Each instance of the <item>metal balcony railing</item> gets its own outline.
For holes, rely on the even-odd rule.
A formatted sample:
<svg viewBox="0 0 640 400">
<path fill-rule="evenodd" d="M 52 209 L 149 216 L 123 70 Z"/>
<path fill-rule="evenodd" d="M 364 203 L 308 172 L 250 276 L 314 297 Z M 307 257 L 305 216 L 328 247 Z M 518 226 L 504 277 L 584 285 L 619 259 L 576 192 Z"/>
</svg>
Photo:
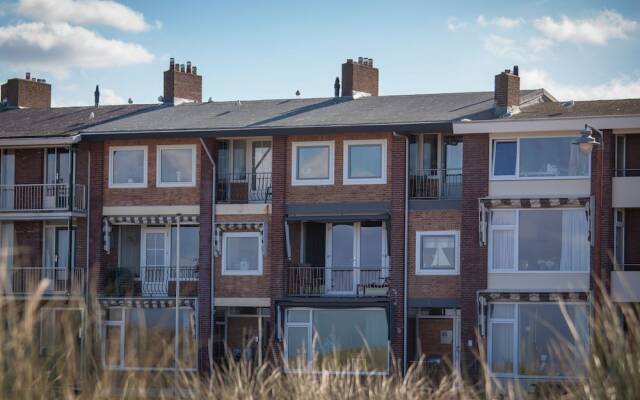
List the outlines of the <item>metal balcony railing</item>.
<svg viewBox="0 0 640 400">
<path fill-rule="evenodd" d="M 71 271 L 71 279 L 69 282 L 69 269 L 65 268 L 25 267 L 0 268 L 0 292 L 4 295 L 30 295 L 34 293 L 43 280 L 48 280 L 49 284 L 43 296 L 57 295 L 82 295 L 84 292 L 84 269 L 80 268 L 73 268 Z"/>
<path fill-rule="evenodd" d="M 446 199 L 462 199 L 462 169 L 428 169 L 418 171 L 409 175 L 409 196 L 413 199 L 431 199 L 435 200 Z"/>
<path fill-rule="evenodd" d="M 104 295 L 108 297 L 160 297 L 165 296 L 174 297 L 176 293 L 176 283 L 178 280 L 176 274 L 178 268 L 170 266 L 137 266 L 135 267 L 111 267 L 107 269 L 107 274 Z M 179 266 L 179 278 L 180 288 L 179 295 L 182 297 L 192 297 L 197 296 L 198 266 Z"/>
<path fill-rule="evenodd" d="M 286 272 L 286 292 L 288 296 L 360 296 L 386 296 L 388 292 L 387 268 L 332 268 L 320 266 L 297 266 L 293 265 L 285 268 Z"/>
<path fill-rule="evenodd" d="M 272 192 L 272 173 L 228 173 L 226 174 L 218 174 L 216 187 L 217 191 L 216 196 L 217 203 L 270 203 Z"/>
<path fill-rule="evenodd" d="M 615 269 L 619 271 L 627 271 L 640 272 L 640 264 L 634 264 L 626 263 L 624 264 L 617 264 L 615 265 Z"/>
<path fill-rule="evenodd" d="M 640 169 L 625 168 L 623 169 L 615 169 L 614 172 L 614 176 L 617 177 L 639 177 L 640 175 Z"/>
<path fill-rule="evenodd" d="M 18 184 L 14 185 L 0 185 L 0 212 L 43 212 L 70 211 L 70 192 L 69 185 L 65 184 Z M 72 210 L 76 212 L 86 212 L 86 185 L 76 184 L 73 187 L 73 205 Z"/>
</svg>

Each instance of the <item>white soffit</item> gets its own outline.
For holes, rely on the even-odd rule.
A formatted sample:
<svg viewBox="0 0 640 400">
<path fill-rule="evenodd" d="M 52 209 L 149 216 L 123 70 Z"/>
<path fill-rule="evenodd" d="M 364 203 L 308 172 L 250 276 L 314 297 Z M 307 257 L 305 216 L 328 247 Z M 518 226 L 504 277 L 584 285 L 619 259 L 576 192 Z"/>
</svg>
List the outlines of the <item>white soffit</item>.
<svg viewBox="0 0 640 400">
<path fill-rule="evenodd" d="M 579 132 L 587 124 L 591 125 L 599 129 L 640 129 L 640 115 L 627 115 L 623 116 L 581 117 L 559 118 L 513 119 L 507 119 L 476 121 L 458 122 L 453 123 L 453 134 L 496 133 L 531 132 L 560 131 L 572 131 Z"/>
</svg>

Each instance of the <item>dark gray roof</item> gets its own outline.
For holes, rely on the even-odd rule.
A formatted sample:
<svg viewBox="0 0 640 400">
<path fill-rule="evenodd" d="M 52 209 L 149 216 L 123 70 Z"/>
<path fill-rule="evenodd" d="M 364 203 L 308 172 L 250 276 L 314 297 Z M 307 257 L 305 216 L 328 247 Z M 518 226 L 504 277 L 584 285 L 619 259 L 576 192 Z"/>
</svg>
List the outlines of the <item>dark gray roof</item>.
<svg viewBox="0 0 640 400">
<path fill-rule="evenodd" d="M 572 117 L 595 116 L 637 115 L 640 115 L 640 99 L 620 99 L 618 100 L 602 100 L 566 102 L 552 102 L 535 104 L 522 108 L 521 112 L 508 119 L 528 119 Z"/>
<path fill-rule="evenodd" d="M 157 109 L 159 105 L 120 105 L 116 106 L 84 107 L 67 107 L 43 109 L 0 108 L 0 138 L 68 136 L 101 123 L 113 121 L 150 110 Z M 93 112 L 93 118 L 89 117 Z"/>
<path fill-rule="evenodd" d="M 383 96 L 354 99 L 350 97 L 214 102 L 162 107 L 82 130 L 86 134 L 108 133 L 214 131 L 215 132 L 245 132 L 264 130 L 345 127 L 397 126 L 414 124 L 447 123 L 465 118 L 476 119 L 493 118 L 493 92 L 468 92 L 436 94 Z M 522 91 L 523 103 L 537 97 L 541 98 L 545 92 L 541 89 Z"/>
</svg>

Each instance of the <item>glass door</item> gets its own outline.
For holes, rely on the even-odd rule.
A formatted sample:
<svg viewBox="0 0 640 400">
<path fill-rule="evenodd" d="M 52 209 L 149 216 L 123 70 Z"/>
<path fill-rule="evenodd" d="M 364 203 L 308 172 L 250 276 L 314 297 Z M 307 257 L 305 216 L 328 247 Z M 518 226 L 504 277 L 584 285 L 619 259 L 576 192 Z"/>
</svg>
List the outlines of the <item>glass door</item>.
<svg viewBox="0 0 640 400">
<path fill-rule="evenodd" d="M 251 141 L 251 163 L 250 196 L 249 201 L 258 201 L 265 202 L 271 191 L 271 174 L 272 164 L 271 141 Z"/>
<path fill-rule="evenodd" d="M 15 172 L 15 156 L 14 151 L 10 149 L 0 151 L 0 209 L 7 210 L 14 210 Z"/>
<path fill-rule="evenodd" d="M 355 270 L 357 265 L 356 254 L 356 231 L 354 223 L 337 223 L 335 224 L 327 224 L 328 246 L 326 264 L 328 268 L 325 275 L 326 279 L 325 286 L 327 289 L 328 294 L 354 294 L 357 286 Z"/>
<path fill-rule="evenodd" d="M 169 268 L 168 266 L 169 254 L 169 230 L 164 227 L 159 228 L 146 228 L 143 232 L 142 248 L 141 252 L 142 264 L 141 270 L 142 292 L 144 296 L 168 296 L 168 290 Z"/>
<path fill-rule="evenodd" d="M 64 209 L 68 207 L 68 188 L 70 173 L 70 163 L 69 150 L 64 148 L 52 148 L 46 150 L 45 171 L 44 204 L 44 208 L 48 209 L 59 208 Z"/>
<path fill-rule="evenodd" d="M 71 238 L 71 260 L 69 256 L 69 232 L 67 227 L 46 226 L 45 229 L 45 263 L 42 275 L 42 278 L 50 279 L 51 283 L 48 290 L 55 292 L 66 292 L 67 287 L 69 268 L 74 268 L 75 256 L 73 250 L 75 247 L 75 231 L 72 229 Z"/>
</svg>

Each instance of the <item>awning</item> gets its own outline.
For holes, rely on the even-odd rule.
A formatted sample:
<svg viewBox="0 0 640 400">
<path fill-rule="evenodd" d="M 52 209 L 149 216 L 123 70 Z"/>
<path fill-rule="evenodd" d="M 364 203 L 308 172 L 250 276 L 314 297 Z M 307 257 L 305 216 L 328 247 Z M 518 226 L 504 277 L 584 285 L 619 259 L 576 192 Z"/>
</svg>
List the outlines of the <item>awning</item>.
<svg viewBox="0 0 640 400">
<path fill-rule="evenodd" d="M 99 300 L 99 302 L 103 308 L 113 307 L 147 308 L 175 308 L 175 299 L 169 298 L 164 299 L 122 298 L 103 298 Z M 194 309 L 196 308 L 196 299 L 192 298 L 182 298 L 178 300 L 178 307 L 190 307 Z"/>
<path fill-rule="evenodd" d="M 216 223 L 215 245 L 215 256 L 220 256 L 222 251 L 221 247 L 222 245 L 222 236 L 223 232 L 244 231 L 248 231 L 259 232 L 263 256 L 267 256 L 267 247 L 264 238 L 267 234 L 268 223 L 264 222 L 225 222 L 221 223 Z"/>
<path fill-rule="evenodd" d="M 310 222 L 339 223 L 371 221 L 385 221 L 389 220 L 389 214 L 385 213 L 380 214 L 339 214 L 309 215 L 302 214 L 294 215 L 288 215 L 285 220 L 292 222 Z"/>
<path fill-rule="evenodd" d="M 591 197 L 547 197 L 543 198 L 537 197 L 532 198 L 483 198 L 479 199 L 479 244 L 483 247 L 487 245 L 488 235 L 489 214 L 489 209 L 505 209 L 514 208 L 531 209 L 538 208 L 542 209 L 553 208 L 571 208 L 584 207 L 589 225 L 589 231 L 588 236 L 590 243 L 592 237 L 591 232 L 593 232 L 593 218 L 592 220 L 594 202 Z"/>
</svg>

